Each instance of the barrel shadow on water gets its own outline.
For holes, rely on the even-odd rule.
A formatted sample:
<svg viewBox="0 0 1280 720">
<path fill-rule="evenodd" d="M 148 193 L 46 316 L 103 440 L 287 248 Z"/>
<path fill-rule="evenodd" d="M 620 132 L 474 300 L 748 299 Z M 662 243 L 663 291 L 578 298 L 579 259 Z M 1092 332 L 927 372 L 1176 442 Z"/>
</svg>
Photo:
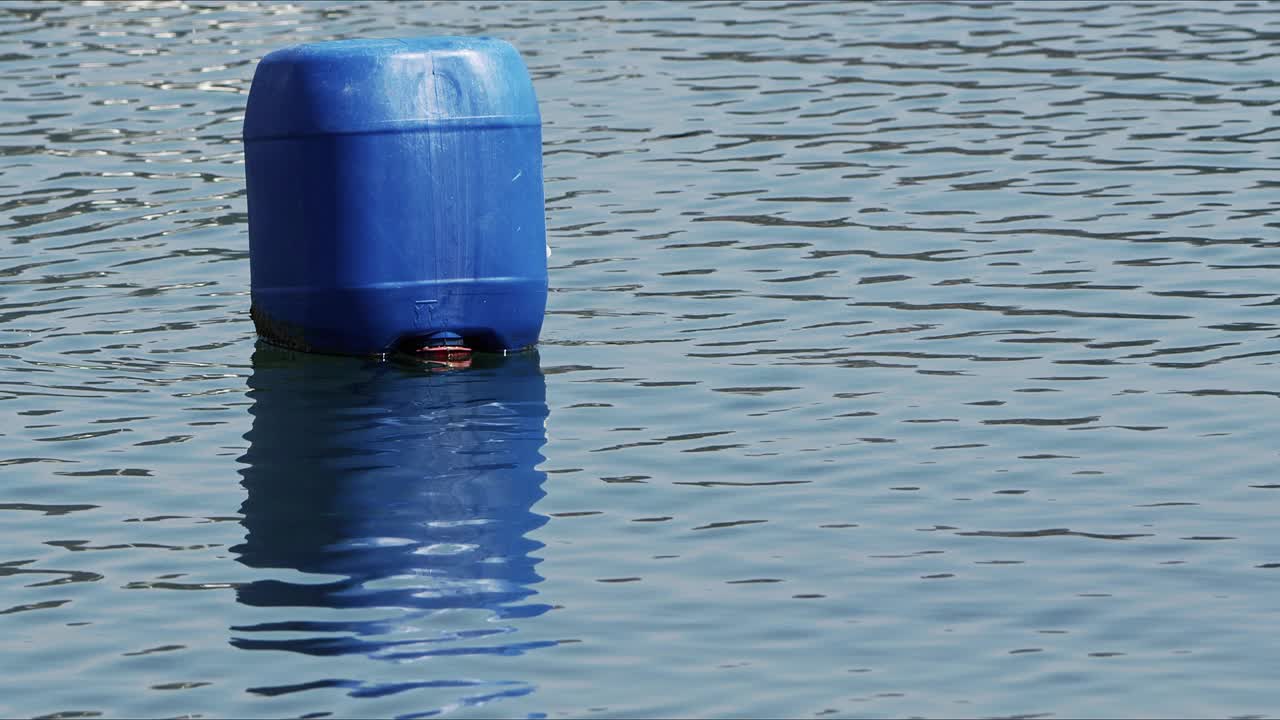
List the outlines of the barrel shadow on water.
<svg viewBox="0 0 1280 720">
<path fill-rule="evenodd" d="M 537 600 L 539 542 L 526 536 L 548 520 L 531 509 L 544 494 L 541 447 L 546 443 L 546 388 L 536 351 L 506 358 L 482 357 L 467 371 L 431 373 L 415 368 L 343 358 L 303 355 L 258 343 L 249 380 L 253 422 L 241 473 L 248 496 L 242 507 L 245 541 L 234 548 L 240 562 L 255 569 L 283 571 L 238 587 L 238 602 L 260 608 L 298 608 L 296 618 L 232 626 L 231 644 L 239 649 L 288 651 L 314 656 L 357 655 L 397 662 L 444 655 L 515 655 L 556 642 L 520 642 L 508 621 L 542 614 L 551 607 Z M 367 683 L 349 678 L 249 690 L 261 696 L 325 687 L 348 687 L 354 696 L 376 696 L 418 688 L 493 685 L 472 680 Z M 533 691 L 524 683 L 501 681 L 499 691 L 462 699 L 464 704 Z M 360 619 L 337 619 L 328 609 L 376 611 L 348 613 Z"/>
</svg>

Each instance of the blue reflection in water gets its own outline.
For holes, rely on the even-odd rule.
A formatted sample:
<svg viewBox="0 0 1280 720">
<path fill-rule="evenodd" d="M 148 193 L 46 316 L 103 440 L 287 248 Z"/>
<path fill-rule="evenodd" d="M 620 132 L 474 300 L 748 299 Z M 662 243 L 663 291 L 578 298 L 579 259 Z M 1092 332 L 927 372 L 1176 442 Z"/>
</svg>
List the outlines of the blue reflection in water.
<svg viewBox="0 0 1280 720">
<path fill-rule="evenodd" d="M 416 618 L 451 609 L 484 609 L 503 619 L 540 615 L 551 606 L 531 601 L 540 578 L 532 553 L 543 545 L 525 536 L 548 520 L 530 509 L 543 494 L 544 473 L 536 470 L 545 440 L 545 383 L 536 353 L 479 360 L 470 370 L 442 373 L 349 359 L 301 355 L 260 344 L 254 355 L 251 388 L 253 424 L 241 474 L 248 496 L 241 509 L 247 536 L 234 550 L 242 563 L 255 568 L 278 568 L 325 576 L 313 582 L 297 577 L 256 580 L 237 589 L 238 601 L 254 607 L 300 607 L 299 619 L 233 627 L 233 644 L 239 648 L 286 650 L 321 656 L 361 653 L 392 660 L 444 654 L 512 654 L 554 642 L 486 644 L 475 639 L 512 632 L 512 627 L 482 627 L 406 634 Z M 362 619 L 307 619 L 307 608 L 388 608 L 394 616 L 378 620 Z"/>
</svg>

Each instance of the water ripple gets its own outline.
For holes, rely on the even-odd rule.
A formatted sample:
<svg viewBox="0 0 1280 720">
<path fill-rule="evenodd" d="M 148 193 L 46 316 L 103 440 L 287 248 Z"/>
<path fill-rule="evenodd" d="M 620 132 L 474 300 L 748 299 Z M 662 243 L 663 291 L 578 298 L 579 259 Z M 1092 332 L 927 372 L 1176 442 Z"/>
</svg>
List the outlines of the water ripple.
<svg viewBox="0 0 1280 720">
<path fill-rule="evenodd" d="M 8 713 L 21 716 L 576 715 L 1249 716 L 1275 708 L 1272 579 L 1280 561 L 1266 504 L 1273 491 L 1277 289 L 1277 22 L 1268 4 L 1001 2 L 854 4 L 799 2 L 420 4 L 90 2 L 0 5 L 0 390 L 0 507 L 9 559 L 0 561 Z M 312 39 L 449 33 L 501 35 L 524 52 L 542 104 L 552 291 L 540 358 L 448 376 L 256 349 L 248 309 L 248 260 L 240 124 L 253 67 L 268 50 Z"/>
</svg>

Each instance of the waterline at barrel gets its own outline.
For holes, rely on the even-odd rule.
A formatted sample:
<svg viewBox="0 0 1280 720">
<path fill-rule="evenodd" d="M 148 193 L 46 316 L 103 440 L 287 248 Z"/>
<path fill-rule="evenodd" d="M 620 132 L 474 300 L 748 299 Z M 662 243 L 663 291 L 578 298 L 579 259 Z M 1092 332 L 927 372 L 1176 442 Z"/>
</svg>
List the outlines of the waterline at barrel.
<svg viewBox="0 0 1280 720">
<path fill-rule="evenodd" d="M 268 341 L 300 350 L 349 355 L 376 355 L 409 345 L 458 344 L 489 352 L 516 350 L 536 344 L 546 307 L 547 281 L 540 117 L 532 83 L 520 55 L 509 43 L 489 38 L 436 37 L 398 40 L 348 40 L 299 45 L 272 52 L 261 60 L 254 75 L 244 122 L 251 262 L 252 316 L 259 334 Z"/>
</svg>

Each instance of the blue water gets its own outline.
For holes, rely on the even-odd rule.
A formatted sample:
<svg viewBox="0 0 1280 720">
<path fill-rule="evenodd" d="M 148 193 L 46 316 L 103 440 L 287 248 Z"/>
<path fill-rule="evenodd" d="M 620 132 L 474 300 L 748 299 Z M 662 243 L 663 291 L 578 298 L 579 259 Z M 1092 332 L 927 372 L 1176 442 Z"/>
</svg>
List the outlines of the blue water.
<svg viewBox="0 0 1280 720">
<path fill-rule="evenodd" d="M 1273 669 L 1280 660 L 1278 411 L 1280 15 L 1268 3 L 772 3 L 0 4 L 0 716 L 472 716 L 1213 717 L 1280 715 Z M 240 125 L 253 64 L 267 51 L 303 40 L 492 33 L 525 53 L 543 106 L 552 294 L 539 354 L 440 376 L 397 364 L 295 355 L 256 344 L 248 311 L 248 260 Z"/>
</svg>

